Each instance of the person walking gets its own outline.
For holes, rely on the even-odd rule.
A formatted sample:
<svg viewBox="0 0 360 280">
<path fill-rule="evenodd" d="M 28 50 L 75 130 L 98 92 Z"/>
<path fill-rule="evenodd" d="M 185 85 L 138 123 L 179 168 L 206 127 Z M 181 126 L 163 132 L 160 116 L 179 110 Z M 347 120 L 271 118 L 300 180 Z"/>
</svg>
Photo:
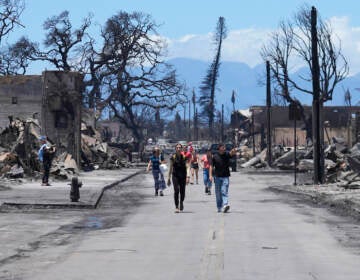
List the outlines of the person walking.
<svg viewBox="0 0 360 280">
<path fill-rule="evenodd" d="M 158 147 L 155 147 L 153 151 L 152 155 L 149 160 L 146 171 L 149 172 L 150 168 L 152 168 L 152 173 L 154 180 L 155 196 L 158 196 L 160 192 L 160 196 L 163 196 L 163 191 L 166 187 L 164 176 L 160 169 L 160 164 L 166 163 L 165 162 L 165 160 Z"/>
<path fill-rule="evenodd" d="M 199 163 L 199 159 L 198 154 L 194 148 L 191 154 L 190 167 L 191 165 L 191 175 L 190 184 L 193 184 L 195 181 L 196 178 L 196 184 L 198 184 L 198 177 Z"/>
<path fill-rule="evenodd" d="M 235 147 L 228 153 L 224 144 L 220 143 L 218 146 L 218 152 L 213 155 L 212 159 L 212 163 L 209 170 L 211 182 L 214 178 L 215 187 L 216 203 L 218 211 L 219 212 L 223 211 L 224 213 L 228 212 L 230 208 L 228 196 L 229 183 L 230 171 L 229 167 L 230 165 L 230 158 L 235 155 L 236 151 Z"/>
<path fill-rule="evenodd" d="M 185 145 L 181 147 L 183 148 L 182 149 L 181 154 L 185 156 L 186 160 L 186 167 L 188 176 L 190 176 L 191 172 L 191 163 L 192 153 L 190 152 L 191 148 L 188 148 L 190 147 Z M 188 180 L 186 182 L 187 186 L 190 182 L 190 180 Z M 191 143 L 190 141 L 189 143 Z M 190 177 L 188 178 L 190 179 Z"/>
<path fill-rule="evenodd" d="M 203 180 L 205 187 L 205 193 L 208 193 L 206 194 L 211 195 L 211 193 L 212 181 L 210 180 L 209 171 L 211 163 L 212 156 L 211 151 L 211 149 L 207 149 L 206 154 L 203 155 L 200 160 L 200 165 L 203 170 Z"/>
<path fill-rule="evenodd" d="M 40 144 L 41 144 L 40 148 L 38 152 L 38 156 L 40 161 L 43 165 L 43 169 L 42 186 L 50 186 L 49 182 L 50 168 L 51 170 L 52 161 L 56 151 L 56 149 L 54 145 L 48 145 L 46 136 L 40 136 Z"/>
<path fill-rule="evenodd" d="M 187 161 L 186 157 L 182 152 L 183 147 L 180 143 L 175 146 L 175 152 L 170 158 L 170 164 L 168 174 L 168 178 L 167 183 L 170 187 L 172 179 L 174 193 L 175 213 L 180 213 L 178 212 L 183 211 L 184 207 L 185 191 L 186 185 L 189 181 L 189 175 L 187 165 Z"/>
</svg>

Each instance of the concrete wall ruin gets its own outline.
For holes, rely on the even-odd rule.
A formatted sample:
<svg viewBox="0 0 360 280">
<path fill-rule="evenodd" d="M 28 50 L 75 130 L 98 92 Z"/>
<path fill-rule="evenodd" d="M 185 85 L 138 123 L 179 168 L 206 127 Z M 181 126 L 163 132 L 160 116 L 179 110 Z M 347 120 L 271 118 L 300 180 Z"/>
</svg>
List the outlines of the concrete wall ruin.
<svg viewBox="0 0 360 280">
<path fill-rule="evenodd" d="M 76 72 L 51 71 L 43 72 L 43 93 L 41 115 L 41 126 L 44 134 L 56 144 L 58 152 L 66 152 L 70 153 L 78 164 L 80 163 L 81 137 L 81 111 L 83 83 L 83 76 Z"/>
<path fill-rule="evenodd" d="M 41 134 L 47 135 L 52 142 L 57 145 L 58 153 L 66 152 L 70 153 L 78 164 L 80 163 L 81 137 L 81 111 L 83 84 L 83 76 L 76 72 L 50 71 L 45 71 L 40 75 L 10 76 L 0 77 L 0 127 L 3 129 L 9 125 L 9 116 L 21 119 L 34 118 L 38 119 L 41 129 Z"/>
<path fill-rule="evenodd" d="M 42 87 L 42 76 L 38 75 L 32 75 L 24 76 L 18 75 L 20 76 L 0 76 L 0 131 L 7 127 L 9 124 L 9 116 L 17 117 L 21 119 L 34 118 L 40 118 L 41 111 L 42 95 L 43 90 Z"/>
<path fill-rule="evenodd" d="M 350 144 L 350 146 L 359 141 L 360 135 L 360 122 L 356 124 L 356 119 L 358 119 L 360 115 L 360 107 L 358 106 L 347 107 L 343 106 L 325 106 L 323 109 L 323 120 L 328 123 L 328 127 L 324 126 L 324 140 L 325 144 L 329 144 L 328 136 L 331 140 L 332 137 L 341 138 L 345 140 L 345 142 Z M 294 142 L 294 121 L 289 119 L 289 107 L 275 106 L 271 108 L 272 145 L 280 145 L 293 146 Z M 255 142 L 257 146 L 260 146 L 262 135 L 266 136 L 267 110 L 265 106 L 254 106 L 249 109 L 254 112 L 255 134 Z M 297 143 L 302 146 L 306 144 L 306 134 L 304 130 L 305 126 L 303 121 L 297 121 Z M 304 106 L 305 114 L 308 119 L 311 116 L 312 112 L 311 106 Z"/>
</svg>

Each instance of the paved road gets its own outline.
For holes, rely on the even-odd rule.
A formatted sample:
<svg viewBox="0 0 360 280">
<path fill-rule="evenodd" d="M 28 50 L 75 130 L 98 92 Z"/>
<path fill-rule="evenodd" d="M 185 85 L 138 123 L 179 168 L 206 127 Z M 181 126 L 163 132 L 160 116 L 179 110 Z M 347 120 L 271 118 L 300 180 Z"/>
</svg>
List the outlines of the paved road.
<svg viewBox="0 0 360 280">
<path fill-rule="evenodd" d="M 40 240 L 36 250 L 25 252 L 26 257 L 19 257 L 0 266 L 2 279 L 184 279 L 247 279 L 251 280 L 294 279 L 358 280 L 360 275 L 359 236 L 359 225 L 350 219 L 334 216 L 326 210 L 301 203 L 292 197 L 276 194 L 267 190 L 267 186 L 275 184 L 288 184 L 292 182 L 291 176 L 248 175 L 237 172 L 232 174 L 230 192 L 231 210 L 228 214 L 217 213 L 213 196 L 208 196 L 204 194 L 202 185 L 190 185 L 187 190 L 187 195 L 184 213 L 175 214 L 173 204 L 171 188 L 167 190 L 164 197 L 153 197 L 152 178 L 150 174 L 141 175 L 108 192 L 100 209 L 88 212 L 81 222 L 71 224 Z"/>
</svg>

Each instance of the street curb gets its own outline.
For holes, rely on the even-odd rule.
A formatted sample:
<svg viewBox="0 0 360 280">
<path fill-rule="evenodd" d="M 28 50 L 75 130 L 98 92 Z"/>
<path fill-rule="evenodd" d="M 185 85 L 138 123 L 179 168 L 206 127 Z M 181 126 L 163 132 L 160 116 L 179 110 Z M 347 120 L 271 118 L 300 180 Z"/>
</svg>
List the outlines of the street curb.
<svg viewBox="0 0 360 280">
<path fill-rule="evenodd" d="M 288 193 L 288 194 L 300 197 L 306 201 L 316 205 L 319 205 L 325 207 L 330 210 L 338 214 L 354 217 L 356 220 L 360 220 L 360 205 L 350 199 L 337 198 L 336 195 L 332 195 L 323 193 L 307 192 L 298 191 L 290 189 L 286 189 L 285 186 L 270 186 L 267 188 L 271 191 L 279 193 L 282 192 Z"/>
<path fill-rule="evenodd" d="M 74 201 L 74 204 L 70 204 L 42 203 L 24 203 L 8 202 L 4 202 L 0 207 L 1 211 L 2 210 L 6 207 L 12 208 L 23 209 L 62 209 L 66 208 L 73 209 L 92 209 L 95 207 L 91 204 L 86 204 L 88 203 L 80 204 L 76 204 Z"/>
<path fill-rule="evenodd" d="M 114 182 L 104 187 L 103 188 L 98 198 L 93 206 L 94 209 L 96 209 L 102 198 L 105 191 L 110 189 L 117 185 L 118 184 L 126 181 L 133 177 L 134 177 L 142 173 L 144 173 L 144 170 L 140 170 L 136 172 L 132 174 L 131 174 L 120 180 Z"/>
<path fill-rule="evenodd" d="M 104 186 L 101 190 L 99 195 L 95 203 L 70 202 L 68 203 L 23 203 L 9 202 L 5 202 L 0 205 L 0 211 L 7 207 L 11 208 L 22 209 L 62 209 L 66 208 L 71 209 L 96 209 L 101 200 L 102 197 L 105 191 L 119 184 L 128 180 L 133 177 L 138 175 L 144 172 L 144 170 L 140 170 L 133 173 L 121 179 Z"/>
</svg>

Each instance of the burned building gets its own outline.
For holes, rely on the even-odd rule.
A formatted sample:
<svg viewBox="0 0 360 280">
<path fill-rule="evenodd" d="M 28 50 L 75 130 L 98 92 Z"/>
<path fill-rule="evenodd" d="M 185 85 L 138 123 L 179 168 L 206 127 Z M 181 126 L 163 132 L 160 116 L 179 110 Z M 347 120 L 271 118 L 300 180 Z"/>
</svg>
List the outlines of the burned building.
<svg viewBox="0 0 360 280">
<path fill-rule="evenodd" d="M 16 76 L 0 76 L 0 131 L 7 127 L 9 124 L 9 118 L 16 118 L 25 119 L 30 117 L 38 119 L 41 118 L 41 110 L 43 87 L 42 76 L 38 75 L 30 75 L 24 76 L 18 75 Z"/>
<path fill-rule="evenodd" d="M 58 152 L 66 152 L 70 153 L 79 165 L 80 160 L 81 140 L 80 127 L 81 129 L 81 111 L 83 84 L 83 76 L 76 72 L 50 71 L 44 71 L 42 75 L 10 76 L 4 76 L 0 77 L 0 126 L 3 130 L 9 123 L 9 119 L 21 119 L 34 118 L 38 120 L 41 128 L 41 134 L 47 135 L 50 141 L 56 144 Z"/>
<path fill-rule="evenodd" d="M 359 141 L 360 131 L 359 121 L 360 117 L 360 107 L 358 106 L 347 107 L 343 106 L 327 106 L 323 108 L 322 115 L 324 123 L 324 140 L 325 144 L 329 144 L 333 138 L 342 138 L 350 146 Z M 275 106 L 271 108 L 271 117 L 272 141 L 273 145 L 278 145 L 293 146 L 294 142 L 294 120 L 291 120 L 289 113 L 289 107 L 283 106 Z M 249 109 L 252 113 L 251 128 L 251 134 L 255 134 L 255 142 L 257 146 L 265 142 L 262 138 L 266 137 L 267 110 L 266 106 L 254 106 Z M 301 120 L 296 123 L 296 136 L 298 145 L 303 146 L 307 145 L 306 133 L 311 128 L 307 127 L 304 121 Z M 304 106 L 305 117 L 311 125 L 312 107 L 310 106 Z"/>
</svg>

